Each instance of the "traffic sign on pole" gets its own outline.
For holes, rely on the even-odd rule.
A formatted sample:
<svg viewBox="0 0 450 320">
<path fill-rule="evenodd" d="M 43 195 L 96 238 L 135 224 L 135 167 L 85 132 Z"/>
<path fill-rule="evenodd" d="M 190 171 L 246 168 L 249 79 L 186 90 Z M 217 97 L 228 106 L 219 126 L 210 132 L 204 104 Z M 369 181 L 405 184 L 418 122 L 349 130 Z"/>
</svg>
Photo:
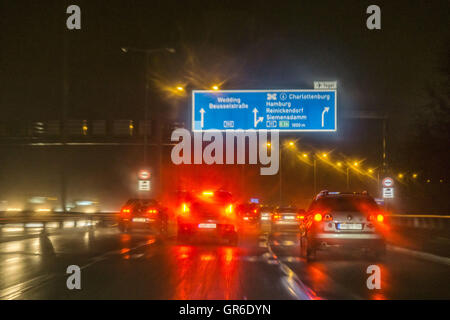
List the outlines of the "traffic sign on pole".
<svg viewBox="0 0 450 320">
<path fill-rule="evenodd" d="M 150 180 L 139 180 L 138 186 L 138 190 L 141 191 L 150 191 Z"/>
<path fill-rule="evenodd" d="M 337 115 L 336 90 L 223 90 L 219 91 L 209 90 L 193 90 L 192 95 L 192 128 L 193 132 L 205 131 L 250 130 L 277 130 L 289 132 L 337 131 Z"/>
<path fill-rule="evenodd" d="M 394 185 L 394 181 L 393 179 L 389 177 L 385 177 L 382 181 L 382 185 L 387 188 L 392 187 Z"/>
<path fill-rule="evenodd" d="M 391 188 L 385 187 L 383 189 L 383 198 L 394 198 L 394 188 L 390 187 Z"/>
<path fill-rule="evenodd" d="M 150 179 L 150 172 L 147 170 L 140 170 L 138 174 L 139 179 L 142 180 L 146 180 Z"/>
</svg>

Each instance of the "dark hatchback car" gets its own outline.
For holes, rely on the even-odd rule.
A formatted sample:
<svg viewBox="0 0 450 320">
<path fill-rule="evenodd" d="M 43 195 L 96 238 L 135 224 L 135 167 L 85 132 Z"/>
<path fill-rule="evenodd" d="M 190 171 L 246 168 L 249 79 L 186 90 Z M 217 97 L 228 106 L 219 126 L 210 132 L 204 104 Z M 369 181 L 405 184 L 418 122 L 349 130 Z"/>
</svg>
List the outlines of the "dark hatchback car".
<svg viewBox="0 0 450 320">
<path fill-rule="evenodd" d="M 152 199 L 129 199 L 122 208 L 119 215 L 118 226 L 121 232 L 129 232 L 133 230 L 146 230 L 155 232 L 161 235 L 166 235 L 168 227 L 168 216 L 167 209 L 156 200 Z"/>
<path fill-rule="evenodd" d="M 224 240 L 232 245 L 236 245 L 238 241 L 238 221 L 236 217 L 234 205 L 231 202 L 231 194 L 224 191 L 205 191 L 198 196 L 194 196 L 190 198 L 190 202 L 182 203 L 177 220 L 178 224 L 178 231 L 177 233 L 179 242 L 188 242 L 194 240 L 201 241 L 220 240 Z"/>
<path fill-rule="evenodd" d="M 316 251 L 337 248 L 360 249 L 364 251 L 371 251 L 377 258 L 381 258 L 385 252 L 385 241 L 384 232 L 385 228 L 384 215 L 372 197 L 363 193 L 346 193 L 321 191 L 312 202 L 304 218 L 300 228 L 301 232 L 301 249 L 308 260 L 315 258 Z"/>
<path fill-rule="evenodd" d="M 248 225 L 258 226 L 260 224 L 261 218 L 261 214 L 259 205 L 250 203 L 245 203 L 237 206 L 236 210 L 241 224 Z"/>
</svg>

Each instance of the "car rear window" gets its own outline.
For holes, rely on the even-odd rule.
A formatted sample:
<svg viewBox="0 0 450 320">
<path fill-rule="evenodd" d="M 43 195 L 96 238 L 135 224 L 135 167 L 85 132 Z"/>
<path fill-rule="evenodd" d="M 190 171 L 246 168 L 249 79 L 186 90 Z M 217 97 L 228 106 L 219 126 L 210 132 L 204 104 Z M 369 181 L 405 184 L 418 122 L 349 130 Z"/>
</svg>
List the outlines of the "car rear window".
<svg viewBox="0 0 450 320">
<path fill-rule="evenodd" d="M 344 197 L 322 198 L 313 202 L 309 210 L 321 210 L 344 211 L 351 211 L 368 212 L 378 210 L 378 206 L 375 201 L 371 198 L 367 197 L 356 197 L 350 196 L 348 197 Z"/>
<path fill-rule="evenodd" d="M 220 205 L 216 203 L 198 202 L 194 202 L 191 207 L 191 213 L 194 217 L 201 218 L 218 218 L 221 214 L 224 209 Z"/>
<path fill-rule="evenodd" d="M 285 207 L 283 208 L 279 208 L 278 207 L 277 212 L 282 213 L 293 213 L 297 212 L 297 209 L 292 207 Z"/>
</svg>

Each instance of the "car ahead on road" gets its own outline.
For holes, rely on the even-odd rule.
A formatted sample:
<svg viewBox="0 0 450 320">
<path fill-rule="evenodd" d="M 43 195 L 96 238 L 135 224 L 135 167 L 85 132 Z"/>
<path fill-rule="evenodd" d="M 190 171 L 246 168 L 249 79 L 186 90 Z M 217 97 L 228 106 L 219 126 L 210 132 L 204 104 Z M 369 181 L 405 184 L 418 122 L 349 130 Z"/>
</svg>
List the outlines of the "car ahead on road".
<svg viewBox="0 0 450 320">
<path fill-rule="evenodd" d="M 252 203 L 245 203 L 237 206 L 236 211 L 238 217 L 239 217 L 241 224 L 249 226 L 253 226 L 258 227 L 260 223 L 260 216 L 261 214 L 259 205 Z"/>
<path fill-rule="evenodd" d="M 188 242 L 192 240 L 204 241 L 215 240 L 224 240 L 232 245 L 236 245 L 238 241 L 238 220 L 236 216 L 234 205 L 231 201 L 231 193 L 224 191 L 204 191 L 198 195 L 191 196 L 189 202 L 182 202 L 179 210 L 177 220 L 178 229 L 177 234 L 179 242 Z"/>
<path fill-rule="evenodd" d="M 290 206 L 286 207 L 279 207 L 274 210 L 271 217 L 271 232 L 286 231 L 293 231 L 298 232 L 302 216 L 299 212 L 301 212 L 297 208 Z"/>
<path fill-rule="evenodd" d="M 272 206 L 263 205 L 260 209 L 260 215 L 261 223 L 263 224 L 265 223 L 269 223 L 270 225 L 272 213 L 274 211 L 274 207 Z"/>
<path fill-rule="evenodd" d="M 316 251 L 335 248 L 352 249 L 360 249 L 366 252 L 370 251 L 374 254 L 376 258 L 381 258 L 385 254 L 384 221 L 384 215 L 372 197 L 365 193 L 348 193 L 321 191 L 312 202 L 304 218 L 300 228 L 301 238 L 301 250 L 308 260 L 313 260 L 316 256 Z"/>
<path fill-rule="evenodd" d="M 129 232 L 133 230 L 150 230 L 159 234 L 160 235 L 166 235 L 168 226 L 168 217 L 167 208 L 161 205 L 157 200 L 151 199 L 129 199 L 121 209 L 119 216 L 118 225 L 119 229 L 123 232 Z"/>
</svg>

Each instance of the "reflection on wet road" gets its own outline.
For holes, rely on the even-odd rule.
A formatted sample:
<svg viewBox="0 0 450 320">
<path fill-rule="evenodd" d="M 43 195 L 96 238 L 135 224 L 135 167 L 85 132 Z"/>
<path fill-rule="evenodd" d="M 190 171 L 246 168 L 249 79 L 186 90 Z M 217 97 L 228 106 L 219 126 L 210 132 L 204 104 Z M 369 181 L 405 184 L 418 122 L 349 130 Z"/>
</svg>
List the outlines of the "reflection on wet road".
<svg viewBox="0 0 450 320">
<path fill-rule="evenodd" d="M 0 299 L 310 299 L 395 299 L 450 298 L 450 269 L 448 265 L 432 262 L 395 252 L 389 252 L 383 261 L 377 263 L 362 255 L 333 252 L 320 252 L 317 261 L 307 263 L 300 255 L 298 234 L 292 233 L 277 233 L 272 235 L 251 231 L 242 236 L 238 246 L 225 246 L 213 243 L 206 244 L 178 243 L 174 237 L 160 239 L 153 235 L 144 233 L 121 234 L 115 228 L 98 228 L 90 230 L 83 229 L 55 234 L 36 233 L 33 237 L 0 242 Z M 70 265 L 81 266 L 82 290 L 67 290 L 66 285 L 66 268 Z M 381 290 L 369 290 L 366 285 L 368 266 L 375 263 L 381 268 Z"/>
</svg>

